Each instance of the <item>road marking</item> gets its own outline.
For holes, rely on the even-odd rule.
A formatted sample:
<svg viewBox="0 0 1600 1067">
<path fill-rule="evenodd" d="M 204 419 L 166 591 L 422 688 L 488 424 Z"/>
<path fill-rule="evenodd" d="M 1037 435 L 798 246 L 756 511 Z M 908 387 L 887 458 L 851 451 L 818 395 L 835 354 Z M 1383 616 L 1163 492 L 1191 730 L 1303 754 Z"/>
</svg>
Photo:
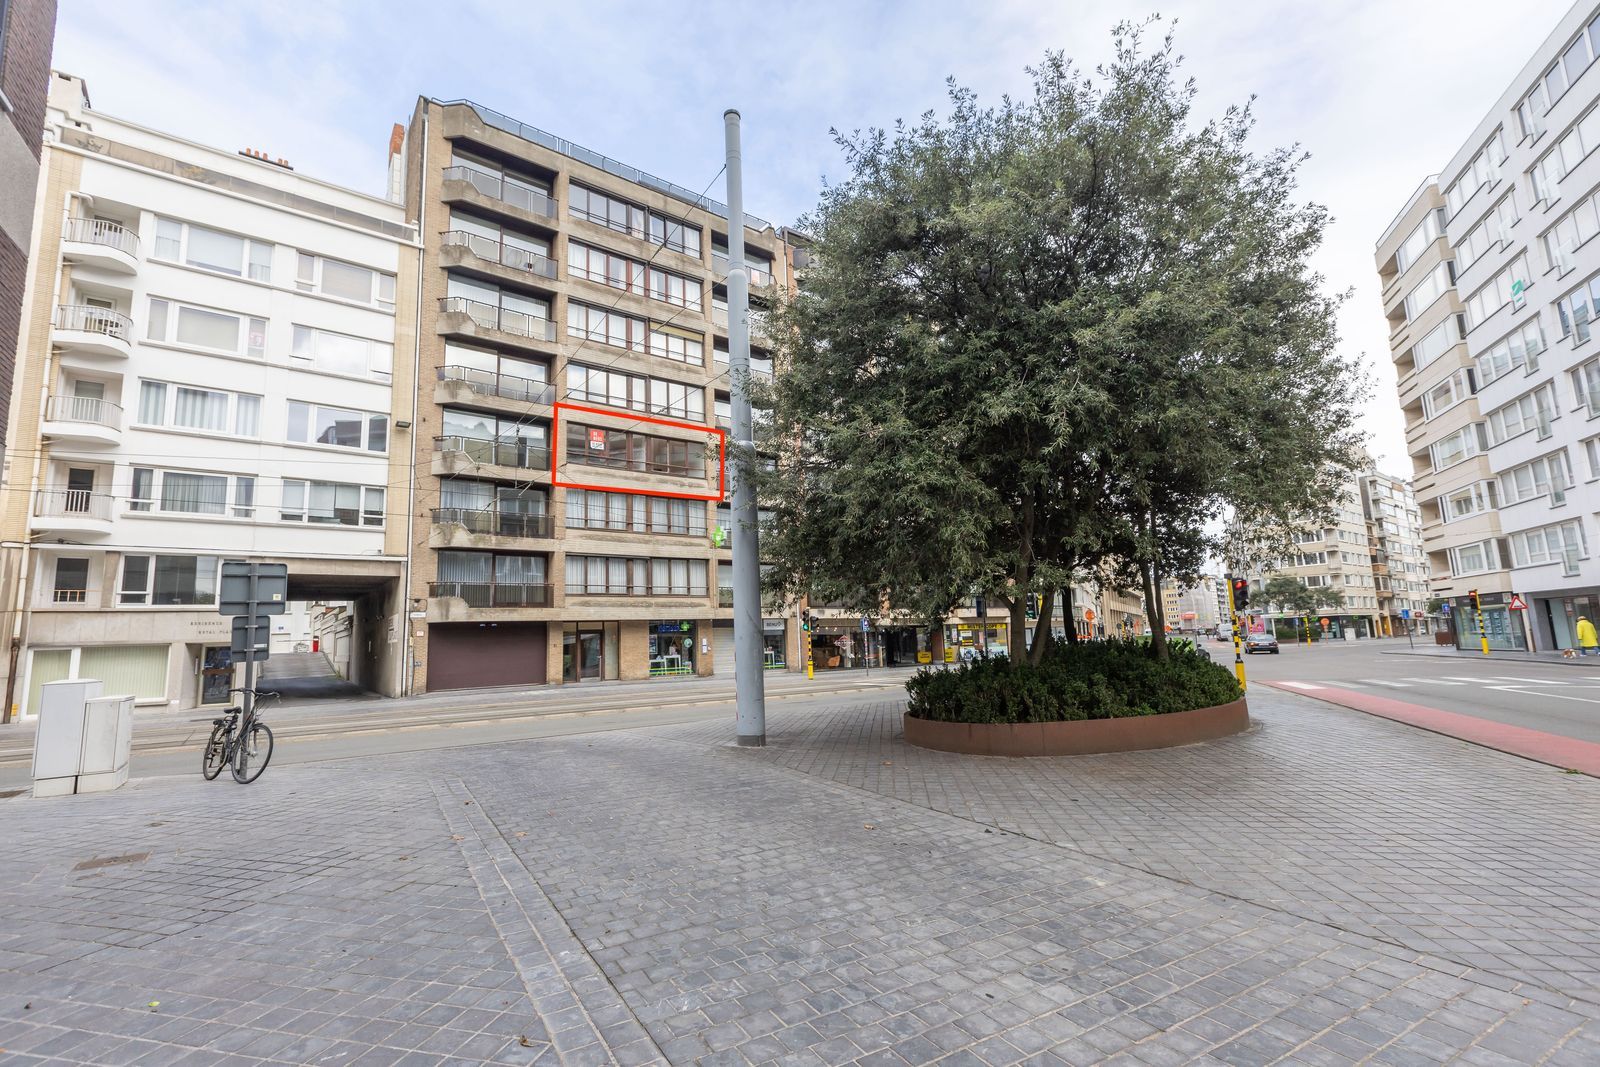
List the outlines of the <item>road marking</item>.
<svg viewBox="0 0 1600 1067">
<path fill-rule="evenodd" d="M 1409 683 L 1372 679 L 1365 679 L 1362 681 L 1366 684 L 1395 688 L 1406 688 L 1411 687 Z"/>
<path fill-rule="evenodd" d="M 1473 684 L 1480 684 L 1485 681 L 1485 678 L 1480 676 L 1473 677 L 1455 676 L 1446 676 L 1456 681 Z"/>
<path fill-rule="evenodd" d="M 1412 678 L 1407 680 L 1413 683 L 1422 685 L 1453 686 L 1465 685 L 1469 683 L 1461 681 L 1432 678 Z"/>
<path fill-rule="evenodd" d="M 1293 681 L 1285 681 L 1278 684 L 1300 690 L 1318 690 L 1324 688 L 1324 686 L 1312 683 Z"/>
<path fill-rule="evenodd" d="M 1515 682 L 1530 685 L 1564 685 L 1569 684 L 1564 680 L 1536 679 L 1508 676 L 1493 676 L 1495 680 Z"/>
</svg>

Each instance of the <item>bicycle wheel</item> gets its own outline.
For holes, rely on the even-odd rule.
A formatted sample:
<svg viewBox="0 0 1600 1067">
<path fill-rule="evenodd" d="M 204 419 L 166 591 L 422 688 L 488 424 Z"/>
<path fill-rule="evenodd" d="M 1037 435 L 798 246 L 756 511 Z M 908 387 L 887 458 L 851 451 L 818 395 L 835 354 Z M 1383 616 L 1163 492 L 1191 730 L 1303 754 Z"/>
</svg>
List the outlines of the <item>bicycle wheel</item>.
<svg viewBox="0 0 1600 1067">
<path fill-rule="evenodd" d="M 203 777 L 208 781 L 216 779 L 228 762 L 227 727 L 222 723 L 217 723 L 214 727 L 203 754 Z"/>
<path fill-rule="evenodd" d="M 235 780 L 243 785 L 255 781 L 267 767 L 273 751 L 273 736 L 269 726 L 256 720 L 251 726 L 247 734 L 240 737 L 236 745 L 233 773 Z"/>
</svg>

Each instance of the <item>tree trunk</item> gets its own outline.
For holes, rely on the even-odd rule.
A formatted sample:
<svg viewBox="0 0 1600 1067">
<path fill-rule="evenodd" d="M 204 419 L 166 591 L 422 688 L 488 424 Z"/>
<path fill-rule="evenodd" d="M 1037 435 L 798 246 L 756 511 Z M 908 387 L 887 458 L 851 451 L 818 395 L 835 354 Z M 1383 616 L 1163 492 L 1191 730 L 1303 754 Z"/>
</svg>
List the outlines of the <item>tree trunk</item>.
<svg viewBox="0 0 1600 1067">
<path fill-rule="evenodd" d="M 1042 595 L 1041 609 L 1035 625 L 1033 643 L 1029 651 L 1028 660 L 1031 665 L 1038 666 L 1042 661 L 1046 647 L 1051 639 L 1050 623 L 1054 608 L 1055 589 L 1047 589 Z"/>
<path fill-rule="evenodd" d="M 1152 658 L 1165 662 L 1170 654 L 1166 642 L 1164 611 L 1159 598 L 1159 576 L 1155 563 L 1152 561 L 1140 564 L 1140 572 L 1147 608 L 1147 618 L 1151 631 L 1150 649 Z"/>
<path fill-rule="evenodd" d="M 1013 669 L 1020 669 L 1027 658 L 1026 651 L 1023 647 L 1023 637 L 1027 628 L 1025 614 L 1027 593 L 1017 593 L 1008 600 L 1009 618 L 1007 645 L 1010 664 Z"/>
<path fill-rule="evenodd" d="M 1076 645 L 1079 641 L 1074 615 L 1075 587 L 1070 581 L 1062 590 L 1064 622 L 1068 644 Z"/>
</svg>

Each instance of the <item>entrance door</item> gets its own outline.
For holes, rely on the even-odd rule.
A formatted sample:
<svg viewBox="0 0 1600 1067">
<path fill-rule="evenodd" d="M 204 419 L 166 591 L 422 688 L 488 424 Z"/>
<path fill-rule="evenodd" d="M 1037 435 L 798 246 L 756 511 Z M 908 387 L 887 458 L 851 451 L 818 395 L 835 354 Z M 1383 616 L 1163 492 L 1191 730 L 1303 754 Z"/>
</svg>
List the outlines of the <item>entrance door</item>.
<svg viewBox="0 0 1600 1067">
<path fill-rule="evenodd" d="M 604 661 L 603 650 L 603 632 L 600 628 L 574 627 L 570 625 L 563 635 L 563 667 L 564 679 L 568 682 L 576 682 L 587 679 L 599 679 L 602 675 Z"/>
<path fill-rule="evenodd" d="M 229 700 L 229 691 L 233 678 L 233 668 L 230 648 L 226 646 L 208 646 L 203 651 L 200 686 L 200 701 L 202 705 L 226 704 Z"/>
</svg>

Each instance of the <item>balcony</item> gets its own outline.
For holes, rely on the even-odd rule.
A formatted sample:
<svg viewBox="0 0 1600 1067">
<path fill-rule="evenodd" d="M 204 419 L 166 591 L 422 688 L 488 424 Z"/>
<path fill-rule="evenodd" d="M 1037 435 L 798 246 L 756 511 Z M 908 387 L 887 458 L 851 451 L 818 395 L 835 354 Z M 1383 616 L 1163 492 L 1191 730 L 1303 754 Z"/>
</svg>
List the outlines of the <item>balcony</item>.
<svg viewBox="0 0 1600 1067">
<path fill-rule="evenodd" d="M 137 269 L 139 254 L 139 238 L 137 233 L 118 224 L 98 219 L 71 217 L 66 220 L 62 238 L 61 251 L 63 258 L 77 264 L 98 268 L 120 274 L 134 274 Z"/>
<path fill-rule="evenodd" d="M 36 494 L 30 526 L 34 531 L 91 536 L 102 536 L 111 533 L 112 517 L 112 498 L 110 494 L 81 489 L 57 489 L 40 489 Z"/>
<path fill-rule="evenodd" d="M 509 281 L 516 284 L 535 284 L 545 287 L 539 279 L 552 280 L 557 276 L 556 263 L 547 257 L 516 246 L 464 231 L 448 231 L 443 234 L 440 261 L 443 267 L 461 267 L 496 281 Z"/>
<path fill-rule="evenodd" d="M 549 318 L 501 308 L 496 305 L 461 297 L 442 297 L 440 301 L 440 314 L 436 329 L 440 335 L 454 335 L 495 342 L 518 348 L 529 348 L 546 353 L 556 339 L 556 325 Z"/>
<path fill-rule="evenodd" d="M 553 528 L 552 516 L 548 514 L 530 514 L 500 511 L 493 508 L 474 509 L 438 508 L 432 511 L 433 528 L 429 540 L 430 548 L 490 549 L 499 548 L 526 549 L 530 540 L 551 538 Z"/>
<path fill-rule="evenodd" d="M 520 221 L 551 227 L 557 215 L 556 201 L 539 191 L 469 167 L 454 166 L 443 169 L 441 199 L 471 205 Z"/>
<path fill-rule="evenodd" d="M 532 414 L 534 406 L 548 406 L 554 401 L 554 387 L 546 382 L 467 367 L 447 365 L 438 369 L 434 398 L 437 404 L 447 406 L 454 405 L 485 406 L 515 414 Z"/>
<path fill-rule="evenodd" d="M 132 321 L 126 316 L 106 308 L 77 305 L 61 305 L 57 307 L 52 330 L 52 343 L 63 349 L 92 355 L 126 359 L 131 355 Z"/>
<path fill-rule="evenodd" d="M 553 605 L 553 588 L 550 584 L 430 582 L 429 597 L 436 599 L 460 599 L 469 608 L 544 608 Z"/>
<path fill-rule="evenodd" d="M 707 478 L 713 466 L 708 460 L 692 461 L 681 463 L 664 460 L 652 460 L 641 456 L 624 458 L 600 457 L 576 448 L 569 447 L 565 456 L 567 464 L 602 468 L 611 470 L 650 473 L 699 480 Z"/>
<path fill-rule="evenodd" d="M 122 411 L 121 406 L 103 399 L 65 395 L 52 395 L 47 398 L 45 416 L 40 432 L 54 440 L 73 441 L 86 444 L 115 445 L 121 442 Z"/>
<path fill-rule="evenodd" d="M 549 479 L 550 455 L 547 447 L 521 439 L 495 441 L 457 436 L 434 437 L 432 473 L 442 477 L 464 474 L 474 474 L 514 481 L 526 481 L 532 478 Z"/>
</svg>

